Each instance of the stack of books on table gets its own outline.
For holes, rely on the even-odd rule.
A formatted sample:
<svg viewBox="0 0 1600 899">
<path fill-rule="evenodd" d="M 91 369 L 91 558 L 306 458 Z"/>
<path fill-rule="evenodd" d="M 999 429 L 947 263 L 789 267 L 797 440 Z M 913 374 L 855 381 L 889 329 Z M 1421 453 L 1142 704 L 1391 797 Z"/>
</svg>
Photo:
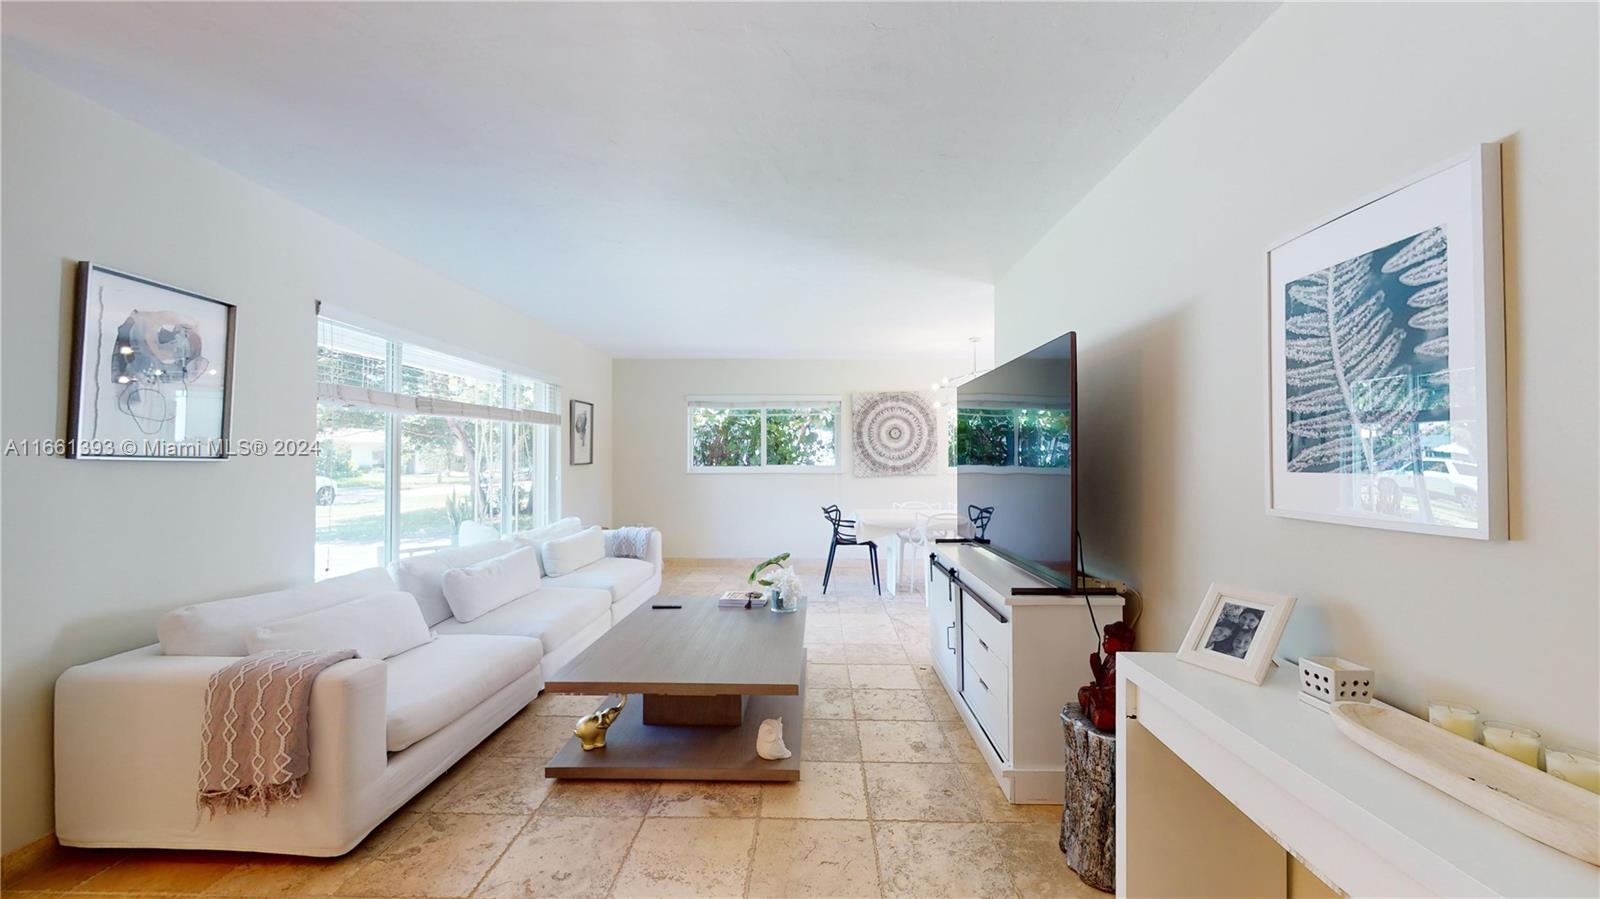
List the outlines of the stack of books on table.
<svg viewBox="0 0 1600 899">
<path fill-rule="evenodd" d="M 718 603 L 720 608 L 760 608 L 765 606 L 767 601 L 765 594 L 761 592 L 751 591 L 727 591 L 720 596 Z"/>
</svg>

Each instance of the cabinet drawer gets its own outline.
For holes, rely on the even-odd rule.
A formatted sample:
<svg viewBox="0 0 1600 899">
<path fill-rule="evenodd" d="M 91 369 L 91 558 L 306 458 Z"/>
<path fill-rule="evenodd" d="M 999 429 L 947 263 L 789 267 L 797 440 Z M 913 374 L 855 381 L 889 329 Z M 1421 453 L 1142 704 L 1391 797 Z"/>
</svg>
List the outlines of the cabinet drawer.
<svg viewBox="0 0 1600 899">
<path fill-rule="evenodd" d="M 995 679 L 982 675 L 968 660 L 966 666 L 962 696 L 1001 759 L 1010 761 L 1010 733 L 1008 685 L 1004 679 Z"/>
<path fill-rule="evenodd" d="M 962 599 L 963 622 L 971 632 L 971 636 L 982 641 L 981 648 L 991 653 L 1008 667 L 1011 663 L 1011 627 L 1009 623 L 1000 621 L 972 595 L 963 592 Z"/>
<path fill-rule="evenodd" d="M 991 644 L 976 633 L 969 624 L 966 629 L 962 646 L 962 657 L 981 676 L 992 686 L 997 683 L 1010 684 L 1009 664 L 990 648 Z"/>
</svg>

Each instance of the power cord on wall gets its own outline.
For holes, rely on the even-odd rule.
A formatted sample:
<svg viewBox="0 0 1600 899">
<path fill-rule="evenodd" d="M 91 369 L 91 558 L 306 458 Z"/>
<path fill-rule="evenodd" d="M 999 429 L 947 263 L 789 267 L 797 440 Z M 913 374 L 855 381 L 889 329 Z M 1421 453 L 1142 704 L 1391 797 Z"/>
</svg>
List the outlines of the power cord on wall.
<svg viewBox="0 0 1600 899">
<path fill-rule="evenodd" d="M 1075 529 L 1074 537 L 1076 550 L 1075 555 L 1074 589 L 1083 592 L 1089 579 L 1081 532 Z M 1141 617 L 1143 609 L 1143 599 L 1139 593 L 1125 582 L 1115 582 L 1117 594 L 1127 599 L 1133 600 L 1133 614 L 1127 621 L 1129 627 L 1133 628 Z M 1100 632 L 1089 596 L 1084 592 L 1084 600 L 1097 636 L 1097 642 L 1103 642 L 1103 636 Z"/>
</svg>

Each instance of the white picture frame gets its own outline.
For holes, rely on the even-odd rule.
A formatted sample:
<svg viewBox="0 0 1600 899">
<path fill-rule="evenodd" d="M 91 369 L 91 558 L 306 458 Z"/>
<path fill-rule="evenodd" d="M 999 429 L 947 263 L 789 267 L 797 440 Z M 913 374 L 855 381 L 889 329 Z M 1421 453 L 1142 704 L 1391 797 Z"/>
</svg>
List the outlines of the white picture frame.
<svg viewBox="0 0 1600 899">
<path fill-rule="evenodd" d="M 1177 652 L 1178 660 L 1258 685 L 1263 682 L 1296 601 L 1296 597 L 1211 584 Z"/>
<path fill-rule="evenodd" d="M 1504 330 L 1500 147 L 1492 142 L 1380 194 L 1267 250 L 1269 358 L 1266 511 L 1274 516 L 1465 538 L 1505 539 L 1507 527 Z M 1332 360 L 1335 330 L 1356 350 Z"/>
</svg>

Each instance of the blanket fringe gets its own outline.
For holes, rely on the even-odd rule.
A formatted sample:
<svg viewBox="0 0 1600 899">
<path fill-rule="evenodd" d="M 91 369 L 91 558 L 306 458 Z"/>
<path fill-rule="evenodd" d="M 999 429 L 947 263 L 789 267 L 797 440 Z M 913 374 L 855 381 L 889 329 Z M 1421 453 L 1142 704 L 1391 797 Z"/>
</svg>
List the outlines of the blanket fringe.
<svg viewBox="0 0 1600 899">
<path fill-rule="evenodd" d="M 282 783 L 262 785 L 241 785 L 229 790 L 203 791 L 198 794 L 198 806 L 214 818 L 219 811 L 225 813 L 255 808 L 265 816 L 270 814 L 272 806 L 295 802 L 301 799 L 303 776 Z"/>
</svg>

